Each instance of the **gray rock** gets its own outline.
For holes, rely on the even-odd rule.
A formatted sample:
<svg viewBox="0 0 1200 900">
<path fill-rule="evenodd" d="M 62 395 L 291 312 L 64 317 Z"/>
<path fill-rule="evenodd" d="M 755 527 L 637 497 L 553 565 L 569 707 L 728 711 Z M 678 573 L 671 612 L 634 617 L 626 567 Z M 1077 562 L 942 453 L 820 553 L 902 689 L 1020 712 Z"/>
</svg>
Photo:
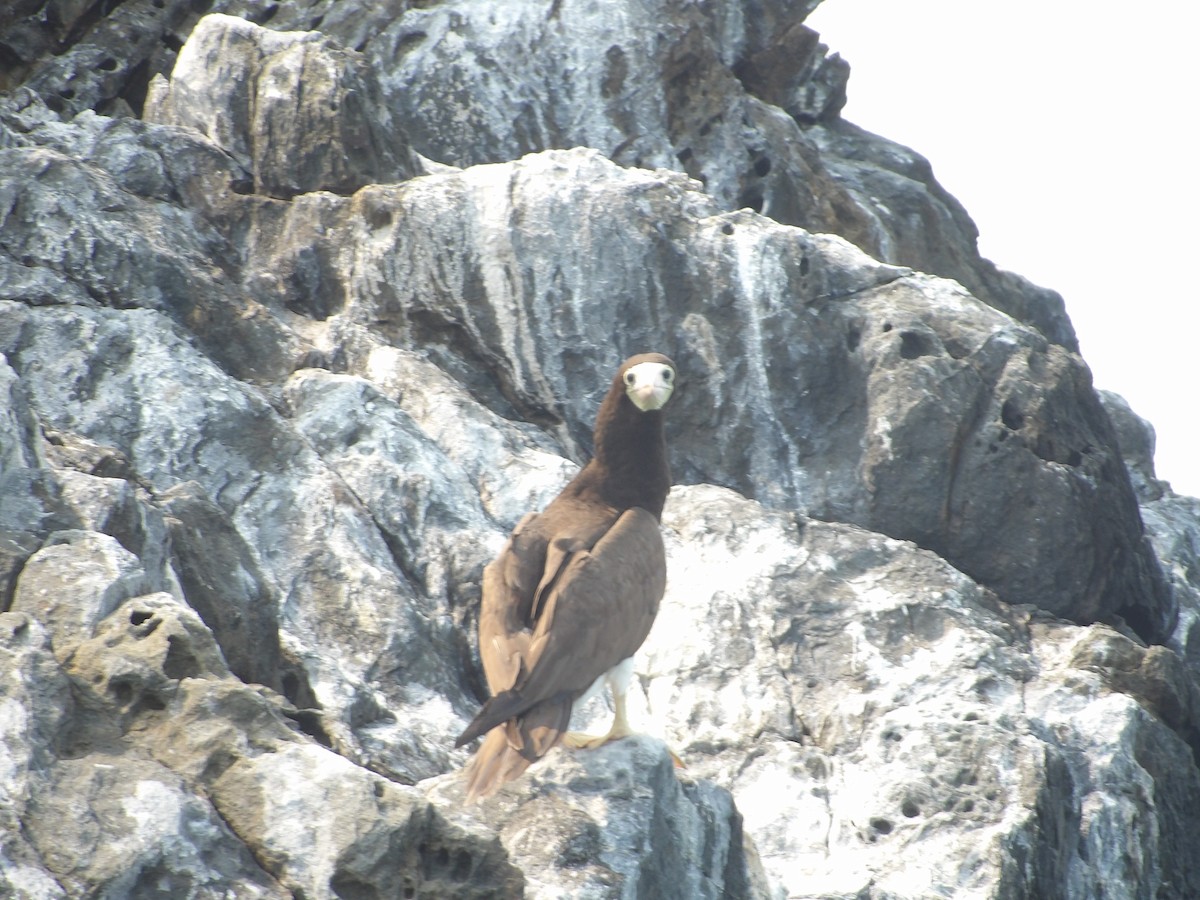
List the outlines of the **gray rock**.
<svg viewBox="0 0 1200 900">
<path fill-rule="evenodd" d="M 6 209 L 6 252 L 0 260 L 0 302 L 12 300 L 29 307 L 136 308 L 164 313 L 198 334 L 217 361 L 244 376 L 259 377 L 286 369 L 299 350 L 291 333 L 282 331 L 278 318 L 236 291 L 230 280 L 237 266 L 227 242 L 207 223 L 202 210 L 193 212 L 176 203 L 138 196 L 104 170 L 44 145 L 14 148 L 0 153 L 0 205 Z M 2 329 L 7 343 L 16 337 L 25 317 L 7 316 Z M 133 141 L 140 142 L 145 130 L 134 130 Z M 136 142 L 129 155 L 144 155 Z"/>
<path fill-rule="evenodd" d="M 1168 487 L 1156 477 L 1154 463 L 1156 436 L 1152 425 L 1133 411 L 1123 397 L 1108 391 L 1097 391 L 1098 396 L 1113 425 L 1124 462 L 1139 501 L 1144 504 L 1161 499 Z"/>
<path fill-rule="evenodd" d="M 75 524 L 64 515 L 55 515 L 60 509 L 56 482 L 45 469 L 45 459 L 36 417 L 29 405 L 27 394 L 18 376 L 4 359 L 0 364 L 0 396 L 4 397 L 0 410 L 0 612 L 10 608 L 19 572 L 25 562 L 41 545 L 39 533 L 47 529 L 69 527 Z"/>
<path fill-rule="evenodd" d="M 25 3 L 9 4 L 0 14 L 0 40 L 5 51 L 6 69 L 2 89 L 11 90 L 22 84 L 42 95 L 57 112 L 72 114 L 89 109 L 120 115 L 140 110 L 150 74 L 170 68 L 177 51 L 200 16 L 188 0 L 133 0 L 112 7 L 86 2 L 58 2 L 47 8 Z"/>
<path fill-rule="evenodd" d="M 219 0 L 205 19 L 185 0 L 130 0 L 115 7 L 60 3 L 38 20 L 24 4 L 1 13 L 0 196 L 0 609 L 0 746 L 0 894 L 27 897 L 419 896 L 1164 898 L 1200 896 L 1200 574 L 1200 508 L 1153 477 L 1151 430 L 1114 397 L 1096 397 L 1058 297 L 980 260 L 970 219 L 918 155 L 840 120 L 847 70 L 802 23 L 813 3 L 638 4 Z M 464 809 L 454 738 L 484 695 L 474 644 L 480 573 L 518 519 L 553 496 L 589 454 L 591 422 L 609 370 L 623 355 L 652 347 L 672 354 L 683 376 L 668 418 L 677 484 L 664 519 L 670 582 L 658 624 L 639 658 L 631 718 L 646 735 L 587 753 L 557 752 L 487 803 Z M 611 713 L 599 697 L 574 724 L 601 729 Z M 664 741 L 689 764 L 674 771 Z"/>
<path fill-rule="evenodd" d="M 108 898 L 165 895 L 182 898 L 219 898 L 233 894 L 250 898 L 282 898 L 290 895 L 269 879 L 208 802 L 187 787 L 177 775 L 153 761 L 98 755 L 57 761 L 33 796 L 24 826 L 45 867 L 64 888 L 66 897 L 91 895 Z"/>
<path fill-rule="evenodd" d="M 700 181 L 722 209 L 750 208 L 785 223 L 843 235 L 877 258 L 959 280 L 986 302 L 1044 331 L 1051 340 L 1078 349 L 1060 296 L 999 270 L 978 255 L 975 226 L 962 208 L 935 180 L 927 162 L 908 149 L 844 125 L 837 115 L 844 100 L 846 66 L 800 24 L 812 4 L 719 5 L 712 10 L 659 2 L 626 5 L 618 17 L 602 6 L 569 0 L 550 6 L 530 0 L 503 6 L 458 1 L 407 11 L 361 45 L 379 73 L 389 103 L 410 125 L 413 143 L 426 156 L 458 166 L 501 161 L 544 149 L 588 145 L 625 166 L 681 168 Z"/>
<path fill-rule="evenodd" d="M 831 237 L 818 238 L 746 213 L 720 214 L 695 184 L 672 173 L 621 170 L 594 153 L 573 151 L 530 156 L 514 164 L 480 167 L 362 192 L 356 202 L 389 211 L 382 218 L 349 210 L 336 234 L 360 249 L 344 276 L 344 318 L 398 345 L 419 345 L 495 411 L 564 429 L 575 444 L 586 448 L 597 387 L 590 373 L 614 363 L 612 358 L 666 340 L 689 381 L 671 421 L 677 439 L 689 452 L 676 474 L 684 481 L 715 481 L 774 504 L 863 525 L 934 549 L 1012 602 L 1037 603 L 1059 614 L 1092 621 L 1118 612 L 1151 640 L 1170 631 L 1175 613 L 1143 543 L 1134 500 L 1110 426 L 1079 359 L 945 282 L 881 265 Z M 606 221 L 590 228 L 582 224 L 597 203 L 606 209 Z M 348 357 L 347 368 L 365 374 L 366 359 Z M 597 279 L 594 259 L 614 266 Z M 561 335 L 569 335 L 570 353 L 559 353 Z M 853 396 L 867 401 L 847 410 Z"/>
<path fill-rule="evenodd" d="M 762 3 L 700 7 L 662 3 L 627 5 L 619 16 L 587 2 L 509 2 L 502 9 L 466 0 L 413 7 L 398 1 L 348 8 L 327 0 L 281 4 L 250 0 L 220 0 L 211 9 L 282 30 L 320 30 L 364 55 L 415 148 L 433 159 L 459 164 L 504 161 L 531 151 L 582 145 L 596 147 L 623 165 L 680 167 L 702 180 L 725 209 L 749 207 L 789 224 L 846 235 L 873 256 L 958 280 L 984 300 L 1042 330 L 1053 341 L 1078 349 L 1060 296 L 996 268 L 977 254 L 975 227 L 959 204 L 936 183 L 924 160 L 900 146 L 852 128 L 847 141 L 840 113 L 848 71 L 801 23 L 817 3 Z M 61 111 L 142 112 L 151 75 L 169 75 L 198 15 L 186 0 L 126 2 L 79 35 L 66 53 L 35 61 L 29 51 L 63 38 L 34 17 L 12 23 L 28 41 L 13 49 L 25 61 L 17 78 Z M 349 128 L 349 143 L 369 147 L 374 126 L 365 119 L 365 128 Z M 910 228 L 908 211 L 933 227 Z M 388 116 L 376 106 L 375 119 Z"/>
<path fill-rule="evenodd" d="M 1148 649 L 1104 626 L 1079 627 L 1005 604 L 926 551 L 851 527 L 768 512 L 727 491 L 697 486 L 673 491 L 665 517 L 671 578 L 660 615 L 639 662 L 637 715 L 671 742 L 695 774 L 730 788 L 773 881 L 805 896 L 842 897 L 873 889 L 883 896 L 922 897 L 945 891 L 991 897 L 1094 896 L 1102 883 L 1122 897 L 1146 896 L 1164 879 L 1177 897 L 1189 896 L 1200 870 L 1172 854 L 1170 835 L 1188 833 L 1200 775 L 1193 764 L 1167 776 L 1168 759 L 1185 759 L 1196 744 L 1196 685 L 1178 656 L 1161 646 Z"/>
<path fill-rule="evenodd" d="M 32 795 L 39 783 L 41 774 L 54 764 L 59 736 L 69 725 L 74 710 L 68 681 L 57 665 L 46 634 L 36 619 L 19 612 L 0 613 L 0 792 L 0 890 L 10 897 L 57 898 L 67 897 L 55 877 L 46 868 L 23 826 L 28 820 Z"/>
<path fill-rule="evenodd" d="M 82 642 L 92 637 L 98 624 L 128 599 L 145 593 L 151 587 L 137 557 L 125 549 L 111 536 L 86 531 L 52 533 L 45 545 L 27 560 L 18 579 L 11 609 L 31 616 L 47 627 L 56 657 L 66 663 Z"/>
<path fill-rule="evenodd" d="M 975 296 L 1011 316 L 1041 331 L 1048 339 L 1078 353 L 1078 342 L 1059 293 L 1034 285 L 1017 274 L 998 269 L 993 263 L 980 257 L 977 247 L 978 230 L 965 209 L 936 180 L 930 162 L 914 151 L 838 118 L 821 122 L 805 132 L 819 150 L 819 157 L 845 192 L 852 213 L 839 206 L 839 219 L 827 229 L 846 236 L 880 260 L 905 264 L 922 271 L 957 280 Z M 923 224 L 919 229 L 910 226 L 915 220 Z"/>
<path fill-rule="evenodd" d="M 215 805 L 234 830 L 248 836 L 274 876 L 294 895 L 321 898 L 370 895 L 392 897 L 415 896 L 479 898 L 521 896 L 522 875 L 507 859 L 495 837 L 479 828 L 465 829 L 450 823 L 413 789 L 399 786 L 366 771 L 334 753 L 312 745 L 293 744 L 274 753 L 235 763 L 215 780 L 211 789 Z"/>
<path fill-rule="evenodd" d="M 105 713 L 103 721 L 123 735 L 133 727 L 134 721 L 166 709 L 182 678 L 223 677 L 229 672 L 212 635 L 193 610 L 166 594 L 152 594 L 135 598 L 110 615 L 95 629 L 96 635 L 79 643 L 64 668 L 75 684 L 82 704 Z M 102 743 L 103 736 L 97 729 L 98 736 L 81 732 L 74 737 L 75 743 L 87 746 Z"/>
<path fill-rule="evenodd" d="M 464 792 L 461 778 L 455 773 L 420 785 L 452 821 L 472 822 L 497 833 L 509 856 L 525 875 L 525 896 L 541 898 L 745 898 L 765 896 L 765 877 L 752 854 L 745 853 L 741 818 L 728 792 L 677 770 L 661 742 L 639 736 L 584 754 L 559 749 L 530 773 L 527 786 L 505 788 L 496 798 L 461 811 Z"/>
<path fill-rule="evenodd" d="M 188 127 L 215 141 L 251 173 L 255 192 L 284 199 L 319 189 L 348 194 L 369 183 L 402 180 L 421 169 L 378 94 L 372 71 L 354 52 L 342 49 L 316 32 L 276 32 L 230 16 L 215 15 L 202 19 L 179 54 L 169 83 L 159 80 L 147 100 L 144 116 L 149 121 Z"/>
<path fill-rule="evenodd" d="M 260 569 L 256 556 L 221 508 L 212 502 L 196 482 L 185 482 L 163 492 L 158 499 L 167 518 L 172 567 L 180 581 L 180 592 L 213 633 L 232 672 L 244 681 L 260 683 L 282 691 L 287 674 L 278 637 L 278 593 Z"/>
<path fill-rule="evenodd" d="M 1163 563 L 1164 573 L 1180 611 L 1172 634 L 1166 644 L 1178 652 L 1193 676 L 1200 674 L 1200 499 L 1180 496 L 1168 491 L 1160 499 L 1144 503 L 1141 509 L 1149 541 Z"/>
</svg>

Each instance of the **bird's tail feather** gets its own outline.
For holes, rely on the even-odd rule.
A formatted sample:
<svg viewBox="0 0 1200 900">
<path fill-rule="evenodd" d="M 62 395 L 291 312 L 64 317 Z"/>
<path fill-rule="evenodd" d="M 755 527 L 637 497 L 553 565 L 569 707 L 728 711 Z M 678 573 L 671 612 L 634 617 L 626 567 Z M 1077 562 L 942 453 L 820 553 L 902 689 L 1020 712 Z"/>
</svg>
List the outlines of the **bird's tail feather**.
<svg viewBox="0 0 1200 900">
<path fill-rule="evenodd" d="M 491 796 L 505 783 L 518 777 L 534 762 L 541 758 L 560 742 L 568 726 L 572 707 L 571 699 L 555 699 L 539 703 L 523 715 L 493 727 L 488 733 L 467 769 L 466 803 Z"/>
<path fill-rule="evenodd" d="M 524 713 L 528 705 L 517 691 L 509 690 L 500 693 L 485 702 L 468 726 L 456 739 L 455 748 L 460 747 L 502 723 Z"/>
</svg>

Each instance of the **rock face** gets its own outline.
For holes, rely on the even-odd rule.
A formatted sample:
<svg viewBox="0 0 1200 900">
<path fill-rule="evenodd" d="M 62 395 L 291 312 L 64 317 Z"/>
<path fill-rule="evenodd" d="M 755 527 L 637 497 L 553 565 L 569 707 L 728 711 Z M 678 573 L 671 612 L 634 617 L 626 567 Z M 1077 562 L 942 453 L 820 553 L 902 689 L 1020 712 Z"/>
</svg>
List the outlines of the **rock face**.
<svg viewBox="0 0 1200 900">
<path fill-rule="evenodd" d="M 132 0 L 0 13 L 0 54 L 7 62 L 0 118 L 0 895 L 20 897 L 773 897 L 1200 897 L 1200 505 L 1154 478 L 1152 430 L 1117 397 L 1094 392 L 1059 298 L 979 259 L 969 218 L 916 155 L 840 119 L 847 69 L 802 22 L 814 4 L 512 2 L 211 4 Z M 649 735 L 576 755 L 559 751 L 487 803 L 464 809 L 454 739 L 484 695 L 473 640 L 481 571 L 522 514 L 547 502 L 588 455 L 591 421 L 613 366 L 625 355 L 652 347 L 672 355 L 682 375 L 668 418 L 676 482 L 664 519 L 670 581 L 658 622 L 639 658 L 632 720 Z M 580 719 L 607 716 L 600 699 Z"/>
</svg>

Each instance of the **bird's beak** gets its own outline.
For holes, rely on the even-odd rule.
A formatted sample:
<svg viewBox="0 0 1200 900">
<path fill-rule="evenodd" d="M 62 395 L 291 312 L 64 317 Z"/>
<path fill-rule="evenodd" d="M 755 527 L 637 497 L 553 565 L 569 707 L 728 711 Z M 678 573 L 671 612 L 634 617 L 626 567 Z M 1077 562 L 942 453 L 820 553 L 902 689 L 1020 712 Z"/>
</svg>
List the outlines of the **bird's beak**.
<svg viewBox="0 0 1200 900">
<path fill-rule="evenodd" d="M 642 384 L 631 388 L 628 392 L 631 399 L 641 411 L 659 410 L 665 405 L 671 394 L 670 388 L 654 384 Z"/>
</svg>

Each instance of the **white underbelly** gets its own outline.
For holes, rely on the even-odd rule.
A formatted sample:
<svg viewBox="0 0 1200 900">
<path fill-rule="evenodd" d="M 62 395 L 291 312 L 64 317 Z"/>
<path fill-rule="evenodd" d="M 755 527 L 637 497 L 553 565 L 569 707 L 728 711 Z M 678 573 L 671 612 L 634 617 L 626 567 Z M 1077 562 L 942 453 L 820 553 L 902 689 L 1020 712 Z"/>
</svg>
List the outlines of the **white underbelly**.
<svg viewBox="0 0 1200 900">
<path fill-rule="evenodd" d="M 590 687 L 573 703 L 572 714 L 579 712 L 590 700 L 598 694 L 606 682 L 614 693 L 626 694 L 628 690 L 633 674 L 633 657 L 629 657 L 619 663 L 607 672 L 597 677 Z"/>
</svg>

